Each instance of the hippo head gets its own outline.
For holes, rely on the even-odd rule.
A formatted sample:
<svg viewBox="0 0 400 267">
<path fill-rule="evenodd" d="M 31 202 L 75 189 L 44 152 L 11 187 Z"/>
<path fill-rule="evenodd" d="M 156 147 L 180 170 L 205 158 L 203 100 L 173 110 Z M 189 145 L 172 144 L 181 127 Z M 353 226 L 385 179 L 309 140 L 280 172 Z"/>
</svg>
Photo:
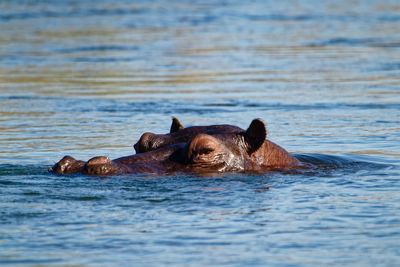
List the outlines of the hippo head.
<svg viewBox="0 0 400 267">
<path fill-rule="evenodd" d="M 241 172 L 255 169 L 254 166 L 265 161 L 263 158 L 263 153 L 255 153 L 263 148 L 266 138 L 267 131 L 264 122 L 259 119 L 254 119 L 246 131 L 235 133 L 223 133 L 211 135 L 202 133 L 195 136 L 192 140 L 187 143 L 185 150 L 185 155 L 186 163 L 197 172 L 200 172 L 202 169 L 206 171 L 229 172 Z"/>
<path fill-rule="evenodd" d="M 190 141 L 186 145 L 184 155 L 187 165 L 197 172 L 203 170 L 207 172 L 262 172 L 273 169 L 282 169 L 300 165 L 298 160 L 281 147 L 266 139 L 267 133 L 266 127 L 263 121 L 259 119 L 254 119 L 246 131 L 230 133 L 222 133 L 210 135 L 202 133 L 197 135 Z"/>
<path fill-rule="evenodd" d="M 225 140 L 226 136 L 213 136 L 205 134 L 199 134 L 191 140 L 186 146 L 184 158 L 185 158 L 185 163 L 196 172 L 213 172 L 236 171 L 240 172 L 244 170 L 240 148 L 235 146 L 234 140 Z M 240 138 L 237 138 L 236 142 L 241 143 Z"/>
</svg>

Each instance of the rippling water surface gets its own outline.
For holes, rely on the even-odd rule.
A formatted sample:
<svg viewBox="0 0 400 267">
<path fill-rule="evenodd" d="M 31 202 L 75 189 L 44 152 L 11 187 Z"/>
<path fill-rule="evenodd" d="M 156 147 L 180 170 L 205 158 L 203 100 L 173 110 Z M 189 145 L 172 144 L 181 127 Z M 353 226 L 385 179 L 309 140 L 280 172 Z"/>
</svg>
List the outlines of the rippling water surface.
<svg viewBox="0 0 400 267">
<path fill-rule="evenodd" d="M 80 266 L 93 265 L 185 266 L 346 265 L 394 266 L 400 264 L 400 96 L 400 6 L 397 1 L 195 1 L 22 1 L 0 1 L 0 265 Z M 178 117 L 184 125 L 233 124 L 246 128 L 254 117 L 262 118 L 267 124 L 269 138 L 295 154 L 300 160 L 313 163 L 313 169 L 260 175 L 231 174 L 201 177 L 190 175 L 160 177 L 137 175 L 111 177 L 59 176 L 47 173 L 47 168 L 67 153 L 85 161 L 95 155 L 105 155 L 114 158 L 135 153 L 132 146 L 145 130 L 163 134 L 169 130 L 172 115 Z"/>
</svg>

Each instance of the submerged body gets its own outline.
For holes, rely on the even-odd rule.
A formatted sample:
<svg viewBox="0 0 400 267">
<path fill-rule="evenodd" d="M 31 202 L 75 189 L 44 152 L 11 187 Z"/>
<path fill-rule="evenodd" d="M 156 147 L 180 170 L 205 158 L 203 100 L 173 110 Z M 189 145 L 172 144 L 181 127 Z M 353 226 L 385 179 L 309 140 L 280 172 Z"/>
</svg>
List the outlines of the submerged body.
<svg viewBox="0 0 400 267">
<path fill-rule="evenodd" d="M 185 138 L 191 138 L 186 142 L 179 142 L 171 144 L 165 144 L 154 150 L 112 160 L 103 156 L 93 158 L 86 162 L 66 156 L 52 167 L 52 171 L 56 173 L 65 174 L 81 172 L 85 174 L 106 175 L 128 173 L 150 173 L 165 174 L 179 172 L 208 173 L 213 172 L 217 173 L 226 172 L 263 172 L 273 169 L 290 168 L 300 166 L 299 161 L 285 150 L 276 144 L 266 139 L 266 126 L 260 119 L 254 119 L 246 131 L 234 126 L 219 125 L 219 127 L 211 126 L 213 130 L 207 130 L 200 133 L 193 131 L 192 136 L 185 133 Z M 169 136 L 166 140 L 177 140 Z M 180 128 L 176 133 L 185 130 Z M 222 131 L 225 127 L 226 132 Z"/>
</svg>

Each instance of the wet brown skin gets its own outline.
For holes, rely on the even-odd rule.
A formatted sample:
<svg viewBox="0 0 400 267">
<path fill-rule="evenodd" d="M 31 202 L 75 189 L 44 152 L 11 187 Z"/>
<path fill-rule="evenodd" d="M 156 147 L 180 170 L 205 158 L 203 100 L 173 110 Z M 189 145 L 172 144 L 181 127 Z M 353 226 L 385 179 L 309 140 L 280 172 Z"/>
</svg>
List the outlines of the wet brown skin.
<svg viewBox="0 0 400 267">
<path fill-rule="evenodd" d="M 178 172 L 205 173 L 240 172 L 264 172 L 273 169 L 286 169 L 300 166 L 299 161 L 282 148 L 274 143 L 266 139 L 266 128 L 264 123 L 258 119 L 254 119 L 246 131 L 243 130 L 225 133 L 219 133 L 211 135 L 206 133 L 197 134 L 189 141 L 165 146 L 155 150 L 134 155 L 111 160 L 103 156 L 93 158 L 86 162 L 76 160 L 69 156 L 66 156 L 53 166 L 52 172 L 62 174 L 80 173 L 94 175 L 107 175 L 127 173 L 143 173 L 170 174 Z"/>
<path fill-rule="evenodd" d="M 177 118 L 173 118 L 172 124 L 170 129 L 170 133 L 166 134 L 156 134 L 148 132 L 144 133 L 137 142 L 134 146 L 136 153 L 140 153 L 152 151 L 168 145 L 185 142 L 185 143 L 192 139 L 195 135 L 202 133 L 213 135 L 223 133 L 236 133 L 243 132 L 243 129 L 232 125 L 219 125 L 199 126 L 195 126 L 184 128 L 180 122 Z"/>
<path fill-rule="evenodd" d="M 180 153 L 184 146 L 184 144 L 175 144 L 170 146 L 161 148 L 155 151 L 123 157 L 112 160 L 105 156 L 97 156 L 88 160 L 87 162 L 77 160 L 70 156 L 66 156 L 54 165 L 51 169 L 52 172 L 60 174 L 68 174 L 79 173 L 93 175 L 109 175 L 127 173 L 150 173 L 159 174 L 170 173 L 175 170 L 185 169 L 183 165 L 178 162 L 180 161 L 174 161 L 175 155 Z"/>
<path fill-rule="evenodd" d="M 54 165 L 51 170 L 52 172 L 62 174 L 70 174 L 79 172 L 83 170 L 85 163 L 84 161 L 78 160 L 70 156 L 64 156 L 61 160 Z"/>
</svg>

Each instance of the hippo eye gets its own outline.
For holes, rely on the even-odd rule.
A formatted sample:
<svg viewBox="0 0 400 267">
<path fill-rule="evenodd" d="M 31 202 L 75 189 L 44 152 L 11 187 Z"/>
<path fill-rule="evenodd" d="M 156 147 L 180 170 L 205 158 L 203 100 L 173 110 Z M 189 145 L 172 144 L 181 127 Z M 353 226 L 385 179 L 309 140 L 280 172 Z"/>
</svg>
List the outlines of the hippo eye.
<svg viewBox="0 0 400 267">
<path fill-rule="evenodd" d="M 208 148 L 204 148 L 200 150 L 199 153 L 200 154 L 208 154 L 214 151 L 214 149 Z"/>
</svg>

